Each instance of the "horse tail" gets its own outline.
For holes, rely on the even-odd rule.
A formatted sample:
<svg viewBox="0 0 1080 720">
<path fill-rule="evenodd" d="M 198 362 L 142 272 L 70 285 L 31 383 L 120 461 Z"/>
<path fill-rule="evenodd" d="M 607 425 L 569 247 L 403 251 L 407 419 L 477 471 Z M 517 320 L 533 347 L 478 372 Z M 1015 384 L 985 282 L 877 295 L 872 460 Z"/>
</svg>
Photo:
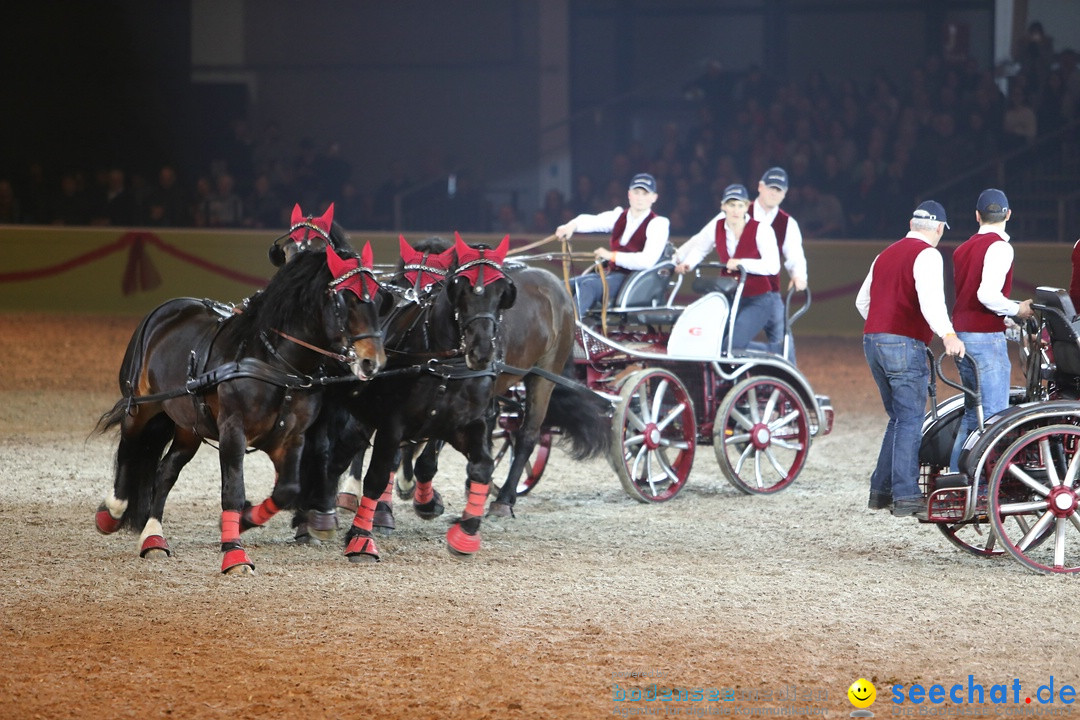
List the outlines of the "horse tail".
<svg viewBox="0 0 1080 720">
<path fill-rule="evenodd" d="M 122 490 L 127 506 L 120 520 L 120 526 L 140 531 L 145 525 L 151 514 L 154 486 L 158 468 L 167 445 L 174 438 L 176 426 L 167 414 L 159 413 L 146 423 L 139 433 L 131 437 L 121 436 L 115 456 L 115 476 L 117 480 L 113 492 Z M 106 414 L 99 423 L 104 422 L 104 429 L 115 426 L 127 411 L 122 400 L 111 412 Z"/>
<path fill-rule="evenodd" d="M 121 398 L 113 407 L 112 409 L 102 414 L 95 426 L 93 433 L 104 434 L 119 424 L 130 409 L 131 403 L 131 398 Z"/>
<path fill-rule="evenodd" d="M 556 384 L 549 402 L 544 422 L 546 426 L 559 428 L 563 434 L 559 444 L 576 460 L 583 460 L 606 454 L 610 447 L 611 434 L 610 405 L 608 401 L 584 387 Z"/>
</svg>

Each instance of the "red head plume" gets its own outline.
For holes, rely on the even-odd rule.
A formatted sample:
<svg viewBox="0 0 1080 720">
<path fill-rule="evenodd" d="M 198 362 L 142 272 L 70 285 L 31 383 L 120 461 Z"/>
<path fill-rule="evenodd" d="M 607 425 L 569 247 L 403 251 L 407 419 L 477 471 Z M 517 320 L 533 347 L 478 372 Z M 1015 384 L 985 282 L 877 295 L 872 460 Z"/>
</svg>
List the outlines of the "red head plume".
<svg viewBox="0 0 1080 720">
<path fill-rule="evenodd" d="M 406 240 L 403 236 L 399 235 L 399 245 L 401 257 L 405 268 L 405 277 L 410 286 L 416 284 L 418 275 L 420 276 L 419 287 L 426 288 L 445 279 L 446 274 L 453 261 L 454 252 L 453 248 L 438 254 L 428 254 L 425 261 L 423 252 L 415 250 Z"/>
<path fill-rule="evenodd" d="M 292 212 L 290 224 L 290 237 L 296 244 L 300 245 L 311 240 L 313 233 L 322 237 L 325 242 L 330 243 L 330 232 L 333 221 L 334 206 L 332 202 L 324 214 L 317 218 L 305 218 L 299 204 L 295 205 Z"/>
<path fill-rule="evenodd" d="M 331 283 L 332 288 L 337 291 L 349 290 L 362 300 L 373 298 L 379 287 L 374 278 L 368 273 L 362 272 L 361 268 L 371 271 L 373 267 L 373 254 L 369 243 L 366 243 L 361 253 L 359 260 L 355 258 L 341 258 L 329 244 L 326 248 L 328 267 L 334 279 Z"/>
<path fill-rule="evenodd" d="M 493 249 L 480 249 L 471 247 L 464 243 L 457 232 L 455 232 L 455 251 L 457 255 L 459 268 L 466 268 L 458 273 L 468 279 L 475 288 L 479 284 L 485 286 L 504 276 L 501 268 L 509 249 L 509 235 L 505 236 L 497 248 Z"/>
</svg>

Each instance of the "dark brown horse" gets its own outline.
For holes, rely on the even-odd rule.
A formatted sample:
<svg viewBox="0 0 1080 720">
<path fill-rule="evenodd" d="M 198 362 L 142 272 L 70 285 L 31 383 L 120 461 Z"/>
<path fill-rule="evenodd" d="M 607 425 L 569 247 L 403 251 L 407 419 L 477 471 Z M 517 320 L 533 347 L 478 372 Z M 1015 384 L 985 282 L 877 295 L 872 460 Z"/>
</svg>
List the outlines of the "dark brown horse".
<svg viewBox="0 0 1080 720">
<path fill-rule="evenodd" d="M 277 273 L 264 290 L 252 297 L 238 314 L 217 313 L 210 302 L 179 298 L 163 304 L 145 317 L 130 340 L 119 376 L 122 399 L 98 421 L 100 431 L 120 426 L 114 487 L 96 515 L 98 530 L 108 534 L 124 526 L 142 530 L 142 555 L 169 553 L 161 522 L 166 499 L 181 470 L 205 440 L 218 440 L 222 476 L 222 572 L 249 572 L 254 568 L 239 539 L 242 528 L 264 524 L 280 508 L 292 506 L 299 491 L 298 468 L 306 431 L 320 409 L 323 387 L 341 375 L 367 381 L 386 363 L 377 316 L 377 298 L 383 294 L 373 276 L 370 246 L 365 247 L 361 259 L 347 254 L 343 259 L 330 246 L 323 252 L 300 253 Z M 272 497 L 253 508 L 245 506 L 243 459 L 248 446 L 267 452 L 277 472 Z"/>
</svg>

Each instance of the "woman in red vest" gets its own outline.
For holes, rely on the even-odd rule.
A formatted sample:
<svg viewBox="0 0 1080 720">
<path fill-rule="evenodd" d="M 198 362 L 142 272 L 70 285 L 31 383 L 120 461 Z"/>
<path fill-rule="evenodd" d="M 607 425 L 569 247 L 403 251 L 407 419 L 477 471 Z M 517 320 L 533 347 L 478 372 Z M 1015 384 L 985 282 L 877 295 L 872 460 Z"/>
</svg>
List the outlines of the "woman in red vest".
<svg viewBox="0 0 1080 720">
<path fill-rule="evenodd" d="M 752 219 L 748 213 L 750 203 L 747 189 L 742 184 L 733 184 L 724 189 L 721 206 L 722 211 L 678 249 L 675 256 L 676 272 L 684 273 L 694 268 L 714 249 L 729 271 L 746 270 L 747 277 L 735 318 L 731 347 L 735 350 L 745 349 L 776 313 L 782 302 L 778 291 L 773 289 L 770 279 L 780 272 L 780 257 L 776 236 L 771 226 Z M 782 353 L 782 344 L 771 343 L 767 346 L 770 352 Z"/>
</svg>

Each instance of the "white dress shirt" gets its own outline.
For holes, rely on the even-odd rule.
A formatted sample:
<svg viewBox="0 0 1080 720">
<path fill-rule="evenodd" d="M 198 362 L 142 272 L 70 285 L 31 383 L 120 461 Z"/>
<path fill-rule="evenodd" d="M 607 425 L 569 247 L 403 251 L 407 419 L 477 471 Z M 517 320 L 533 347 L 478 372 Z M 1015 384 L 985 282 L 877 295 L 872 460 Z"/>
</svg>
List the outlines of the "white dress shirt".
<svg viewBox="0 0 1080 720">
<path fill-rule="evenodd" d="M 760 258 L 740 258 L 741 264 L 749 274 L 762 275 L 777 275 L 780 270 L 779 250 L 774 231 L 768 224 L 759 221 L 756 236 L 756 243 Z M 725 213 L 720 213 L 711 220 L 676 251 L 676 262 L 688 265 L 691 269 L 697 266 L 715 247 L 717 223 L 725 222 Z M 739 240 L 732 230 L 725 225 L 726 246 L 729 257 L 736 257 L 735 253 Z"/>
<path fill-rule="evenodd" d="M 943 262 L 941 253 L 927 242 L 927 248 L 918 254 L 913 265 L 913 272 L 921 313 L 933 332 L 940 337 L 955 333 L 945 304 L 943 272 Z M 876 257 L 856 297 L 856 307 L 865 320 L 868 316 L 870 305 L 870 290 Z M 914 232 L 905 236 L 926 242 L 925 238 Z"/>
<path fill-rule="evenodd" d="M 670 224 L 668 218 L 656 215 L 646 228 L 646 240 L 641 252 L 627 252 L 617 251 L 615 265 L 628 270 L 640 270 L 650 268 L 658 263 L 668 241 Z M 618 219 L 624 211 L 621 206 L 598 214 L 580 214 L 574 220 L 575 232 L 584 233 L 611 233 Z M 618 243 L 621 247 L 627 245 L 644 220 L 648 217 L 648 213 L 636 218 L 631 213 L 627 213 L 627 221 L 625 229 Z"/>
</svg>

